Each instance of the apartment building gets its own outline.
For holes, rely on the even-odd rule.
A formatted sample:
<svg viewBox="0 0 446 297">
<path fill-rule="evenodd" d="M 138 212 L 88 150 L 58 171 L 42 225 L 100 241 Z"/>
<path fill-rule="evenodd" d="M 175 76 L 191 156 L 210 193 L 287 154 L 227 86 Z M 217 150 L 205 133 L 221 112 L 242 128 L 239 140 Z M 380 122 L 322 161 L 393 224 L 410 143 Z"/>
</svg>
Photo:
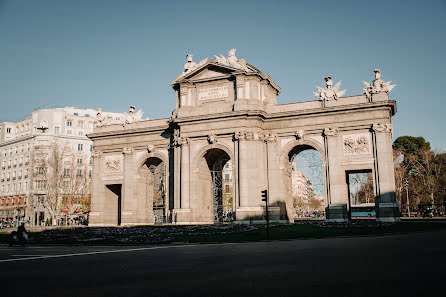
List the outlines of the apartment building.
<svg viewBox="0 0 446 297">
<path fill-rule="evenodd" d="M 36 152 L 49 151 L 52 144 L 56 143 L 70 148 L 71 154 L 79 164 L 85 164 L 85 174 L 91 175 L 91 157 L 92 143 L 86 135 L 93 131 L 97 111 L 92 109 L 80 109 L 72 107 L 41 109 L 33 111 L 29 117 L 16 122 L 0 122 L 0 221 L 15 222 L 28 222 L 31 226 L 44 224 L 51 216 L 46 202 L 45 181 L 40 177 L 46 168 L 37 167 L 36 159 Z M 123 113 L 107 113 L 108 118 L 120 121 L 123 117 Z"/>
</svg>

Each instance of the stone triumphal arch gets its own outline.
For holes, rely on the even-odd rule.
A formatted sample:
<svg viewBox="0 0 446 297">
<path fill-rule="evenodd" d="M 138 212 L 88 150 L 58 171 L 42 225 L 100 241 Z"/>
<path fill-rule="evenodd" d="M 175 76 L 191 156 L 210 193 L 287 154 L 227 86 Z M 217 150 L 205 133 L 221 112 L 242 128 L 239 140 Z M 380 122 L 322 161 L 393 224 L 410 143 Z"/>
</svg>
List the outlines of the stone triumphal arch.
<svg viewBox="0 0 446 297">
<path fill-rule="evenodd" d="M 99 110 L 94 132 L 88 136 L 94 141 L 93 156 L 94 160 L 92 202 L 89 225 L 180 224 L 208 224 L 228 222 L 251 222 L 264 220 L 265 210 L 260 194 L 262 190 L 268 189 L 270 217 L 278 221 L 293 221 L 296 217 L 296 204 L 293 200 L 297 180 L 315 195 L 311 184 L 302 173 L 296 174 L 294 158 L 306 149 L 318 154 L 320 179 L 319 197 L 324 217 L 331 221 L 344 221 L 350 219 L 352 192 L 349 173 L 364 172 L 369 178 L 367 185 L 376 211 L 376 219 L 382 221 L 395 221 L 400 213 L 396 202 L 392 153 L 392 130 L 391 117 L 396 113 L 396 103 L 387 96 L 393 86 L 381 80 L 379 70 L 375 70 L 375 78 L 372 83 L 365 83 L 364 94 L 344 97 L 339 83 L 334 85 L 331 77 L 325 78 L 325 87 L 317 87 L 316 100 L 289 104 L 276 104 L 281 89 L 271 78 L 252 65 L 236 57 L 235 50 L 230 50 L 227 57 L 221 55 L 213 59 L 205 59 L 196 64 L 188 54 L 184 70 L 171 84 L 175 93 L 176 106 L 171 118 L 145 120 L 133 105 L 122 121 L 113 120 Z M 305 209 L 300 205 L 297 212 L 304 213 Z"/>
</svg>

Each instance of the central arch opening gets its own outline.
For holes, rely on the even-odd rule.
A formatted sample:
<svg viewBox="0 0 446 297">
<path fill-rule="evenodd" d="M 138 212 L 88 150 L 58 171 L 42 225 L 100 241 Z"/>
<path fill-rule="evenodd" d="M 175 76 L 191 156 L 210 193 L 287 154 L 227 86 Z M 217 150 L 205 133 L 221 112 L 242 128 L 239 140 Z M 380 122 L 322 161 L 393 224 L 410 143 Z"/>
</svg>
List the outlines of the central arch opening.
<svg viewBox="0 0 446 297">
<path fill-rule="evenodd" d="M 288 155 L 291 167 L 291 191 L 293 203 L 293 211 L 294 219 L 325 219 L 325 212 L 326 202 L 324 186 L 323 163 L 321 155 L 315 148 L 307 145 L 300 145 L 293 148 Z"/>
<path fill-rule="evenodd" d="M 232 187 L 233 181 L 232 172 L 232 163 L 228 154 L 224 151 L 220 149 L 215 148 L 207 151 L 204 156 L 210 175 L 212 185 L 211 186 L 211 193 L 213 208 L 213 218 L 214 222 L 232 222 L 234 218 Z"/>
</svg>

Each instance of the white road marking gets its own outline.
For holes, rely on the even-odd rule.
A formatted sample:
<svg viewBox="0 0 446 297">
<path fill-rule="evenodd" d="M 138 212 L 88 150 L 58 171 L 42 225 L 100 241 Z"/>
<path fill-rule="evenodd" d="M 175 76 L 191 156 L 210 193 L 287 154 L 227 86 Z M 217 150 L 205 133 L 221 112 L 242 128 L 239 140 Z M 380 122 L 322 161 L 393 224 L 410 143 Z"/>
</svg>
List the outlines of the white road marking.
<svg viewBox="0 0 446 297">
<path fill-rule="evenodd" d="M 32 255 L 11 255 L 9 256 L 16 257 L 29 257 L 44 256 L 51 256 L 49 255 L 36 254 Z"/>
<path fill-rule="evenodd" d="M 5 262 L 23 261 L 30 260 L 42 259 L 67 257 L 80 256 L 100 254 L 118 253 L 127 252 L 139 251 L 150 250 L 162 249 L 175 248 L 189 247 L 204 246 L 201 244 L 197 244 L 193 245 L 191 244 L 189 245 L 179 245 L 171 246 L 149 247 L 145 248 L 123 249 L 119 250 L 97 251 L 93 252 L 75 253 L 70 254 L 48 255 L 40 256 L 25 258 L 20 258 L 0 260 L 0 263 Z M 235 243 L 223 243 L 226 244 L 237 244 Z"/>
</svg>

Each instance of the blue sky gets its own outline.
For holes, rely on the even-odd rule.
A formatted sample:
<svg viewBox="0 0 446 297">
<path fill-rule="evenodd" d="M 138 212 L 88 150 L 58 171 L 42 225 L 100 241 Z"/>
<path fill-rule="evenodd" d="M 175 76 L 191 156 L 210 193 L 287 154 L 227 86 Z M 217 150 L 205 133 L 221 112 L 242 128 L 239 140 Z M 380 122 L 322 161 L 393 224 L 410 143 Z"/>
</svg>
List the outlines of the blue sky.
<svg viewBox="0 0 446 297">
<path fill-rule="evenodd" d="M 446 66 L 446 1 L 191 1 L 101 1 L 97 0 L 59 1 L 0 1 L 0 121 L 13 121 L 25 118 L 35 108 L 62 106 L 72 106 L 122 112 L 127 110 L 129 104 L 134 104 L 152 118 L 169 117 L 175 105 L 174 94 L 169 83 L 183 70 L 186 53 L 193 53 L 196 60 L 227 52 L 230 48 L 237 48 L 237 55 L 271 76 L 283 90 L 277 102 L 284 103 L 312 100 L 316 85 L 323 85 L 323 77 L 332 75 L 335 83 L 340 79 L 347 95 L 362 94 L 362 80 L 373 80 L 373 69 L 381 68 L 383 80 L 390 80 L 398 86 L 389 94 L 398 103 L 398 112 L 394 119 L 394 138 L 403 135 L 424 136 L 434 148 L 446 151 L 444 70 Z"/>
</svg>

